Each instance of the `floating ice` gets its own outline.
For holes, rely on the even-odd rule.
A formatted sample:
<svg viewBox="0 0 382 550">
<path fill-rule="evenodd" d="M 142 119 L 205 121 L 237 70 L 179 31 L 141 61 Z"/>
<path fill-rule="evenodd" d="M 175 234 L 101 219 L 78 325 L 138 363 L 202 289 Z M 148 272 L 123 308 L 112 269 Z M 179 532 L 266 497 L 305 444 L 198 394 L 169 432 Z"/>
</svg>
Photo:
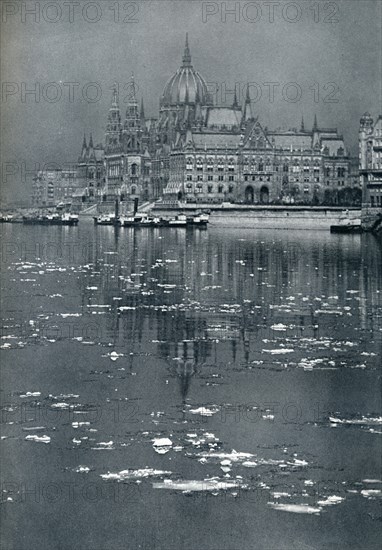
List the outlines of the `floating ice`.
<svg viewBox="0 0 382 550">
<path fill-rule="evenodd" d="M 277 503 L 269 502 L 268 505 L 272 508 L 276 510 L 284 511 L 293 513 L 304 514 L 319 514 L 323 508 L 310 506 L 306 504 L 291 504 Z"/>
<path fill-rule="evenodd" d="M 170 451 L 172 446 L 172 442 L 170 439 L 166 438 L 157 438 L 152 440 L 154 449 L 158 454 L 165 454 Z"/>
<path fill-rule="evenodd" d="M 20 398 L 35 397 L 41 396 L 41 392 L 26 392 L 25 394 L 21 394 L 20 397 Z"/>
<path fill-rule="evenodd" d="M 266 353 L 277 354 L 281 354 L 290 353 L 294 352 L 294 349 L 288 348 L 281 348 L 279 349 L 274 349 L 270 350 L 266 349 L 263 349 L 262 352 Z"/>
<path fill-rule="evenodd" d="M 330 422 L 334 424 L 360 425 L 365 425 L 382 424 L 382 417 L 377 417 L 373 418 L 373 417 L 368 418 L 364 416 L 360 419 L 341 419 L 337 417 L 329 417 Z"/>
<path fill-rule="evenodd" d="M 110 353 L 109 356 L 112 361 L 116 361 L 119 357 L 123 357 L 123 354 L 119 354 L 115 351 L 114 351 Z"/>
<path fill-rule="evenodd" d="M 203 407 L 203 406 L 196 409 L 191 409 L 188 411 L 192 414 L 204 416 L 211 416 L 217 413 L 219 409 L 217 407 L 211 408 L 210 408 Z"/>
<path fill-rule="evenodd" d="M 232 450 L 232 452 L 230 453 L 207 451 L 196 454 L 195 456 L 208 459 L 210 458 L 212 459 L 227 460 L 233 462 L 238 462 L 252 458 L 254 455 L 249 453 L 241 452 L 237 452 L 236 450 Z"/>
<path fill-rule="evenodd" d="M 323 506 L 329 506 L 338 504 L 344 501 L 345 500 L 344 497 L 337 496 L 335 495 L 331 495 L 333 496 L 328 496 L 325 500 L 321 500 L 317 502 L 318 505 Z"/>
<path fill-rule="evenodd" d="M 76 422 L 72 422 L 72 427 L 75 429 L 86 426 L 90 426 L 90 422 L 85 421 L 81 422 L 75 421 Z"/>
<path fill-rule="evenodd" d="M 73 317 L 79 317 L 83 315 L 80 313 L 61 313 L 57 315 L 61 316 L 62 318 Z"/>
<path fill-rule="evenodd" d="M 361 490 L 361 492 L 362 496 L 369 499 L 373 499 L 382 495 L 382 491 L 379 489 L 368 489 L 366 490 Z"/>
<path fill-rule="evenodd" d="M 131 479 L 135 479 L 151 477 L 166 475 L 169 475 L 173 472 L 167 471 L 157 470 L 149 468 L 143 468 L 145 469 L 129 470 L 123 470 L 117 473 L 113 473 L 109 472 L 106 474 L 101 474 L 100 477 L 105 480 L 122 481 Z"/>
<path fill-rule="evenodd" d="M 241 486 L 244 488 L 247 487 L 239 480 L 220 480 L 217 478 L 210 478 L 212 479 L 198 480 L 182 480 L 174 481 L 165 479 L 163 482 L 153 482 L 153 489 L 160 489 L 179 490 L 185 492 L 217 491 L 222 490 L 227 490 Z"/>
<path fill-rule="evenodd" d="M 45 435 L 41 436 L 35 435 L 27 435 L 25 438 L 25 440 L 38 442 L 47 444 L 50 443 L 51 439 L 50 437 Z"/>
<path fill-rule="evenodd" d="M 281 331 L 286 331 L 288 327 L 285 325 L 281 323 L 277 323 L 279 324 L 275 324 L 270 327 L 272 330 Z"/>
<path fill-rule="evenodd" d="M 88 473 L 92 470 L 87 466 L 84 466 L 80 465 L 73 470 L 77 473 Z"/>
</svg>

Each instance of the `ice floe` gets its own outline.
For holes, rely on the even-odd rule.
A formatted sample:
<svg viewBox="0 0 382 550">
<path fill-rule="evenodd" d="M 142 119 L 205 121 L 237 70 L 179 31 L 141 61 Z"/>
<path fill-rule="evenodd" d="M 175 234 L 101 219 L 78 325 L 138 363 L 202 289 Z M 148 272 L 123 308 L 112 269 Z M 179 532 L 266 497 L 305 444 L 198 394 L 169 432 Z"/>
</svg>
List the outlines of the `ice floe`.
<svg viewBox="0 0 382 550">
<path fill-rule="evenodd" d="M 173 444 L 171 440 L 168 438 L 156 438 L 152 440 L 153 442 L 153 447 L 155 451 L 159 454 L 165 454 L 171 450 Z"/>
<path fill-rule="evenodd" d="M 35 397 L 41 396 L 41 392 L 36 391 L 34 392 L 29 392 L 29 391 L 23 394 L 19 394 L 21 395 L 18 397 L 22 398 Z"/>
<path fill-rule="evenodd" d="M 207 416 L 207 417 L 212 416 L 218 412 L 219 408 L 215 406 L 216 407 L 212 407 L 208 408 L 202 406 L 195 409 L 191 409 L 188 411 L 192 414 L 196 415 Z"/>
<path fill-rule="evenodd" d="M 227 490 L 239 487 L 246 488 L 247 486 L 240 480 L 222 480 L 218 478 L 208 478 L 203 480 L 172 480 L 166 479 L 161 482 L 153 482 L 153 488 L 156 489 L 179 490 L 185 493 L 209 491 L 207 492 L 217 492 L 223 490 L 227 491 Z"/>
<path fill-rule="evenodd" d="M 27 435 L 24 440 L 31 441 L 47 444 L 50 443 L 51 439 L 49 436 L 45 435 L 40 436 L 36 435 Z"/>
<path fill-rule="evenodd" d="M 118 481 L 133 480 L 150 477 L 154 477 L 167 475 L 171 475 L 172 473 L 171 471 L 159 470 L 154 469 L 145 467 L 147 468 L 132 470 L 123 470 L 119 472 L 115 473 L 109 472 L 106 474 L 101 474 L 100 477 L 105 480 L 110 481 Z"/>
<path fill-rule="evenodd" d="M 276 510 L 300 514 L 315 514 L 317 515 L 321 512 L 322 508 L 320 507 L 311 506 L 307 504 L 293 504 L 268 502 L 268 506 Z"/>
</svg>

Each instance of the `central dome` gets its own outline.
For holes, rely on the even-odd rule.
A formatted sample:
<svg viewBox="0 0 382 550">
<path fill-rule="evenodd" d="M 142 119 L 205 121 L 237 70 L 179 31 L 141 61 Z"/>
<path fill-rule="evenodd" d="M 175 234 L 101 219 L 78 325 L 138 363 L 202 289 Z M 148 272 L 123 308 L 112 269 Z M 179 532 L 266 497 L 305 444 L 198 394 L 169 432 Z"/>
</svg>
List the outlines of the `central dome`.
<svg viewBox="0 0 382 550">
<path fill-rule="evenodd" d="M 191 58 L 188 42 L 188 35 L 186 35 L 186 41 L 182 65 L 174 75 L 169 80 L 165 86 L 161 101 L 161 105 L 175 105 L 191 103 L 198 101 L 202 104 L 210 103 L 210 99 L 206 83 L 202 76 L 192 67 Z"/>
</svg>

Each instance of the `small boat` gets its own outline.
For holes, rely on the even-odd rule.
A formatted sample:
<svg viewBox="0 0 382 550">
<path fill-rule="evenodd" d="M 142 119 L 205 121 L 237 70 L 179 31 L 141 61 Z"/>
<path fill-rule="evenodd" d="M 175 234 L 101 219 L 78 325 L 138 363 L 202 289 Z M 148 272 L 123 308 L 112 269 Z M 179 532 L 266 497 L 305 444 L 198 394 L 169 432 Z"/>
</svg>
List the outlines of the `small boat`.
<svg viewBox="0 0 382 550">
<path fill-rule="evenodd" d="M 78 224 L 79 219 L 77 215 L 67 213 L 61 214 L 63 215 L 57 214 L 35 215 L 23 216 L 22 222 L 25 224 L 34 225 L 68 225 L 73 226 Z"/>
<path fill-rule="evenodd" d="M 94 220 L 95 225 L 103 225 L 114 226 L 119 225 L 120 221 L 119 218 L 114 215 L 110 215 L 109 214 L 105 215 L 101 215 L 93 218 Z"/>
<path fill-rule="evenodd" d="M 176 217 L 169 220 L 168 225 L 171 227 L 187 227 L 188 222 L 187 221 L 187 216 L 184 214 L 180 214 L 176 216 Z"/>
<path fill-rule="evenodd" d="M 122 226 L 127 227 L 161 227 L 166 226 L 170 223 L 168 221 L 158 217 L 152 217 L 145 213 L 138 213 L 133 216 L 122 217 L 120 221 Z"/>
<path fill-rule="evenodd" d="M 330 233 L 362 233 L 361 220 L 356 218 L 352 219 L 347 218 L 341 220 L 338 224 L 330 226 Z"/>
<path fill-rule="evenodd" d="M 70 226 L 77 225 L 79 221 L 79 216 L 74 214 L 67 213 L 63 213 L 65 214 L 62 214 L 61 219 L 63 225 L 68 225 Z"/>
<path fill-rule="evenodd" d="M 199 227 L 207 227 L 207 225 L 209 221 L 209 215 L 207 214 L 202 213 L 200 214 L 196 214 L 195 216 L 188 218 L 187 219 L 188 224 Z"/>
<path fill-rule="evenodd" d="M 21 217 L 17 217 L 13 215 L 1 215 L 0 218 L 0 223 L 22 223 L 23 221 Z"/>
</svg>

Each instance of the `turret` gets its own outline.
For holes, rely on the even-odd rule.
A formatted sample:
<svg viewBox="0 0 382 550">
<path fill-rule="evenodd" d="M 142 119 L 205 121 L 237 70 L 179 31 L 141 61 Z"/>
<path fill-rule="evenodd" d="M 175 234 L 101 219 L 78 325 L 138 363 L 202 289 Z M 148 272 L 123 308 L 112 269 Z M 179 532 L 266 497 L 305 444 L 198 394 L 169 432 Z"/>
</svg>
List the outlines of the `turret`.
<svg viewBox="0 0 382 550">
<path fill-rule="evenodd" d="M 120 140 L 122 128 L 120 111 L 119 107 L 119 103 L 118 88 L 116 83 L 113 88 L 112 96 L 112 100 L 108 115 L 107 128 L 106 127 L 105 140 L 106 150 L 112 148 L 116 148 L 120 144 Z"/>
<path fill-rule="evenodd" d="M 141 113 L 139 113 L 138 104 L 136 97 L 136 87 L 133 74 L 132 73 L 130 86 L 131 90 L 127 106 L 123 130 L 123 140 L 125 152 L 139 151 L 141 146 L 141 137 L 142 133 L 141 126 L 144 126 L 144 120 L 142 120 L 142 116 L 143 102 L 141 105 Z"/>
<path fill-rule="evenodd" d="M 82 147 L 81 154 L 79 158 L 79 162 L 80 162 L 85 160 L 87 156 L 87 148 L 86 137 L 84 133 L 84 135 Z"/>
<path fill-rule="evenodd" d="M 360 169 L 367 169 L 369 161 L 368 156 L 368 150 L 367 143 L 369 139 L 373 132 L 374 121 L 370 114 L 371 113 L 366 112 L 360 119 L 359 138 L 359 153 Z"/>
<path fill-rule="evenodd" d="M 95 156 L 94 147 L 93 141 L 92 134 L 90 134 L 89 147 L 88 156 L 90 161 L 91 160 L 95 160 Z"/>
<path fill-rule="evenodd" d="M 252 118 L 251 103 L 249 92 L 249 85 L 247 85 L 245 101 L 243 106 L 242 115 L 242 124 L 244 124 L 248 119 Z"/>
<path fill-rule="evenodd" d="M 233 109 L 237 109 L 238 108 L 238 104 L 236 90 L 236 85 L 235 87 L 234 94 L 234 98 L 232 106 Z"/>
<path fill-rule="evenodd" d="M 140 118 L 143 123 L 145 119 L 144 106 L 143 98 L 141 98 L 140 114 Z"/>
</svg>

